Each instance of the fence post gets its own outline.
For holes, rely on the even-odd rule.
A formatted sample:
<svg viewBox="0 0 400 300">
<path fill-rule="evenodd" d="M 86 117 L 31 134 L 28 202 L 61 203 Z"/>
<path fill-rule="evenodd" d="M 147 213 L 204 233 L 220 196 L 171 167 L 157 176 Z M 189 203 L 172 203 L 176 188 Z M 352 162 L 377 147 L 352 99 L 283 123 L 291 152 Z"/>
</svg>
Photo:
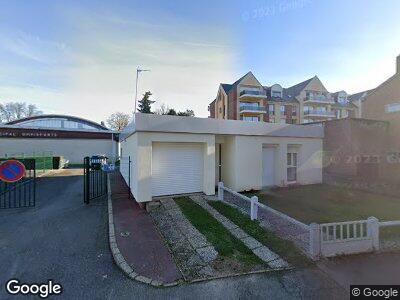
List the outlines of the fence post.
<svg viewBox="0 0 400 300">
<path fill-rule="evenodd" d="M 255 220 L 257 219 L 258 211 L 258 197 L 256 196 L 252 196 L 250 200 L 251 200 L 251 209 L 250 214 L 251 220 Z"/>
<path fill-rule="evenodd" d="M 372 241 L 372 245 L 374 250 L 377 251 L 379 250 L 379 221 L 377 218 L 373 217 L 369 217 L 367 221 L 367 228 L 368 236 L 371 237 Z"/>
<path fill-rule="evenodd" d="M 89 157 L 85 157 L 84 160 L 84 166 L 85 170 L 84 181 L 85 189 L 84 202 L 87 204 L 89 204 L 90 190 L 90 164 Z"/>
<path fill-rule="evenodd" d="M 129 200 L 131 197 L 131 158 L 132 157 L 128 156 L 128 167 L 129 165 L 128 170 L 129 174 L 128 175 L 129 185 L 128 183 L 129 189 Z"/>
<path fill-rule="evenodd" d="M 223 182 L 219 182 L 218 185 L 218 200 L 222 201 L 224 197 L 223 198 L 224 194 L 223 187 L 224 187 Z"/>
<path fill-rule="evenodd" d="M 315 260 L 320 256 L 321 252 L 321 236 L 320 225 L 316 223 L 311 223 L 309 227 L 310 233 L 310 256 Z"/>
</svg>

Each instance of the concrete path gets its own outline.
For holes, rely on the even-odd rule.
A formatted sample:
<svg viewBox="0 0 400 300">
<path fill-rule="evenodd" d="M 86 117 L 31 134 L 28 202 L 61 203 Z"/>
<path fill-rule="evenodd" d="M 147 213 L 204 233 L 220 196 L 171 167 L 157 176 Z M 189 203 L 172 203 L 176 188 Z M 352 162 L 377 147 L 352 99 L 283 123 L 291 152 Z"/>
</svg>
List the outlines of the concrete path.
<svg viewBox="0 0 400 300">
<path fill-rule="evenodd" d="M 240 240 L 258 257 L 263 261 L 267 263 L 272 269 L 280 269 L 289 267 L 288 263 L 275 253 L 245 232 L 235 224 L 212 207 L 208 204 L 203 195 L 194 195 L 190 197 L 191 199 L 206 210 L 218 221 L 233 235 Z"/>
<path fill-rule="evenodd" d="M 160 206 L 151 210 L 151 215 L 157 224 L 160 231 L 166 240 L 186 281 L 188 282 L 215 277 L 218 275 L 212 266 L 212 262 L 217 258 L 218 253 L 212 245 L 207 241 L 206 237 L 197 230 L 183 214 L 176 203 L 172 198 L 165 198 L 160 200 Z"/>
<path fill-rule="evenodd" d="M 83 204 L 83 180 L 80 171 L 66 171 L 56 177 L 39 179 L 37 186 L 38 190 L 37 207 L 33 209 L 15 210 L 10 211 L 0 210 L 0 299 L 20 299 L 5 292 L 4 285 L 11 278 L 17 278 L 26 282 L 46 282 L 49 278 L 63 285 L 64 293 L 56 299 L 226 299 L 344 299 L 349 295 L 326 275 L 316 268 L 311 269 L 269 273 L 216 280 L 167 288 L 156 288 L 130 279 L 114 264 L 109 247 L 107 219 L 108 219 L 106 199 L 98 199 L 87 206 Z"/>
<path fill-rule="evenodd" d="M 163 283 L 171 283 L 183 278 L 175 263 L 168 249 L 153 222 L 153 220 L 146 210 L 140 208 L 136 201 L 132 198 L 129 198 L 129 190 L 120 173 L 110 173 L 112 207 L 116 242 L 120 252 L 129 266 L 138 274 Z"/>
</svg>

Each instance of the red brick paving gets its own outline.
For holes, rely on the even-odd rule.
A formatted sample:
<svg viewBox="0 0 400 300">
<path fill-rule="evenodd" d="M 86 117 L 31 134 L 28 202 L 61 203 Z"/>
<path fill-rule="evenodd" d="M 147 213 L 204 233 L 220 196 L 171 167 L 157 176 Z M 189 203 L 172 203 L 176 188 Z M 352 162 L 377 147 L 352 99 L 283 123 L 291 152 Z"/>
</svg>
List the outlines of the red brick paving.
<svg viewBox="0 0 400 300">
<path fill-rule="evenodd" d="M 182 277 L 169 251 L 157 230 L 150 215 L 143 209 L 141 209 L 133 197 L 129 198 L 129 189 L 122 177 L 119 173 L 113 173 L 110 177 L 110 185 L 111 183 L 113 213 L 115 232 L 117 244 L 120 251 L 129 265 L 139 274 L 166 283 L 174 282 Z M 126 233 L 129 232 L 128 236 L 121 236 L 121 233 Z"/>
</svg>

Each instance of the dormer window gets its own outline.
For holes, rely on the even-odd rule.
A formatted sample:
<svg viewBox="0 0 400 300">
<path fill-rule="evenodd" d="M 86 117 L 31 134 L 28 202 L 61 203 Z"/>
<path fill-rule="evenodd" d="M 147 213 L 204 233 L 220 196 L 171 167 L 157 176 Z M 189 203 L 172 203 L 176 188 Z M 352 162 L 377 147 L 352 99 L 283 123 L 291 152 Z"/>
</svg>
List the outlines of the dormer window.
<svg viewBox="0 0 400 300">
<path fill-rule="evenodd" d="M 280 91 L 271 91 L 272 97 L 281 98 L 282 95 Z"/>
<path fill-rule="evenodd" d="M 282 98 L 282 96 L 283 88 L 278 84 L 273 84 L 275 85 L 271 86 L 271 97 L 274 98 Z"/>
</svg>

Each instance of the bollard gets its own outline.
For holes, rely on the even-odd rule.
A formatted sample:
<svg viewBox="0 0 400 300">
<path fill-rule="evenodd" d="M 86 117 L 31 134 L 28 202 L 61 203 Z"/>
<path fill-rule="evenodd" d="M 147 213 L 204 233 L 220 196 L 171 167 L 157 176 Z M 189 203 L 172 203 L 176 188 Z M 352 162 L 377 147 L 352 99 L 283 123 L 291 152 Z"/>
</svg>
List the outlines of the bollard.
<svg viewBox="0 0 400 300">
<path fill-rule="evenodd" d="M 255 220 L 257 219 L 258 211 L 258 198 L 257 196 L 253 196 L 252 198 L 251 196 L 251 209 L 250 214 L 251 220 Z"/>
<path fill-rule="evenodd" d="M 223 192 L 224 194 L 223 188 L 224 184 L 223 186 L 223 182 L 219 182 L 218 185 L 218 200 L 221 201 L 223 200 Z"/>
</svg>

